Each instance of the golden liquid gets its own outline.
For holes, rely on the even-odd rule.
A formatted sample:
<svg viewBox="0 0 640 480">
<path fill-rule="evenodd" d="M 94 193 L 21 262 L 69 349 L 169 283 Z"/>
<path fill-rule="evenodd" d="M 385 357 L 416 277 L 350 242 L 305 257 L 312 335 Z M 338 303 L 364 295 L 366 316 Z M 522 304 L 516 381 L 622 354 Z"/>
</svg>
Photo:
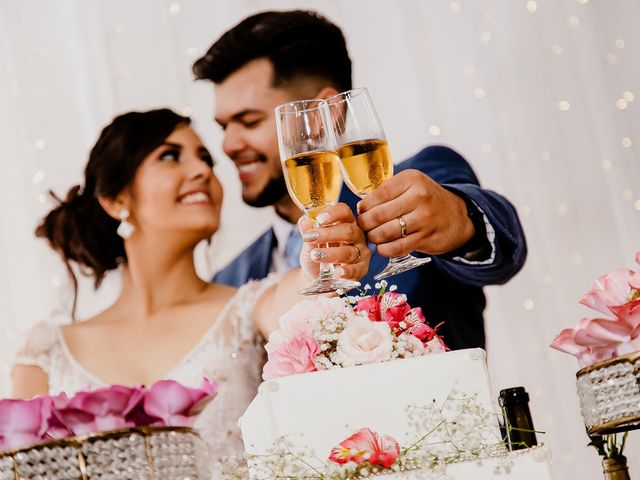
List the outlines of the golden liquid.
<svg viewBox="0 0 640 480">
<path fill-rule="evenodd" d="M 340 170 L 339 158 L 335 152 L 314 152 L 297 155 L 284 161 L 286 173 L 285 177 L 290 196 L 298 206 L 305 211 L 313 221 L 323 208 L 336 203 L 339 197 L 342 180 Z"/>
<path fill-rule="evenodd" d="M 345 144 L 337 149 L 342 162 L 345 182 L 352 191 L 361 198 L 372 192 L 381 185 L 384 181 L 393 176 L 393 165 L 387 142 L 383 140 L 366 140 Z"/>
</svg>

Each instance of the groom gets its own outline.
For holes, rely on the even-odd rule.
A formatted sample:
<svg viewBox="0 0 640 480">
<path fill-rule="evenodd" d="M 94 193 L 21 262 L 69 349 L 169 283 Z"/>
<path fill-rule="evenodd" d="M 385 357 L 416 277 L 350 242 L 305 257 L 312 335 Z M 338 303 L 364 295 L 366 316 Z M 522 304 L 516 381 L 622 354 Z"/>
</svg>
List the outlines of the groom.
<svg viewBox="0 0 640 480">
<path fill-rule="evenodd" d="M 465 159 L 447 147 L 431 146 L 395 166 L 396 175 L 361 202 L 344 187 L 340 199 L 359 213 L 358 222 L 375 249 L 368 274 L 361 282 L 373 284 L 372 276 L 383 269 L 390 257 L 412 253 L 432 256 L 431 263 L 390 278 L 412 307 L 421 307 L 431 326 L 444 322 L 439 332 L 452 349 L 485 346 L 483 315 L 486 301 L 481 287 L 506 282 L 521 269 L 527 253 L 524 235 L 514 207 L 504 197 L 480 187 L 477 177 Z M 221 36 L 193 66 L 196 78 L 214 82 L 215 120 L 224 131 L 223 149 L 237 167 L 245 203 L 258 208 L 273 207 L 278 215 L 272 226 L 216 276 L 214 281 L 236 286 L 274 271 L 283 271 L 295 265 L 301 242 L 295 225 L 302 214 L 288 196 L 279 157 L 274 108 L 282 103 L 307 98 L 324 98 L 352 88 L 351 63 L 341 29 L 320 15 L 310 11 L 275 11 L 260 13 L 247 18 Z"/>
</svg>

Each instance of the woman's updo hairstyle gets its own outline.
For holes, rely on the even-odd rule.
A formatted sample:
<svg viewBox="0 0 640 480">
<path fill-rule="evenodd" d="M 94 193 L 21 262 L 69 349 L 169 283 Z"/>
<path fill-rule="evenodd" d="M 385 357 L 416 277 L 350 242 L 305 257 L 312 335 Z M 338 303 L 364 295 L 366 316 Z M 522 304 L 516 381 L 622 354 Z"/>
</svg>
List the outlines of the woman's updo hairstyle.
<svg viewBox="0 0 640 480">
<path fill-rule="evenodd" d="M 188 125 L 191 120 L 168 109 L 159 109 L 143 112 L 129 112 L 116 117 L 101 133 L 90 153 L 84 174 L 84 186 L 76 185 L 69 190 L 65 198 L 61 199 L 51 192 L 57 204 L 43 219 L 36 229 L 36 236 L 46 238 L 52 248 L 61 255 L 70 274 L 77 294 L 77 282 L 70 263 L 75 262 L 82 272 L 94 277 L 96 289 L 108 271 L 116 268 L 127 259 L 123 240 L 116 232 L 119 221 L 110 217 L 98 202 L 98 197 L 113 199 L 131 183 L 140 164 L 156 148 L 180 125 Z M 74 297 L 74 312 L 76 301 Z"/>
</svg>

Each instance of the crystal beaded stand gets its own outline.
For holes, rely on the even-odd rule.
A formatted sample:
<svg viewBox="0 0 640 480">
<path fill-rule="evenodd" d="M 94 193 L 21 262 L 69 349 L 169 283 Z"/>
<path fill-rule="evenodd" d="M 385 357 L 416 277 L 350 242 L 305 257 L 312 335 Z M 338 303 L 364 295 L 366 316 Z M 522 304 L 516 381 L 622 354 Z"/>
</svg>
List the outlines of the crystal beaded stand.
<svg viewBox="0 0 640 480">
<path fill-rule="evenodd" d="M 589 435 L 600 435 L 630 430 L 640 428 L 640 352 L 635 352 L 585 367 L 577 372 L 577 389 L 582 413 Z"/>
<path fill-rule="evenodd" d="M 137 480 L 202 480 L 211 478 L 207 447 L 204 441 L 194 429 L 179 427 L 136 427 L 46 442 L 6 452 L 0 453 L 0 480 L 104 480 L 108 479 Z"/>
</svg>

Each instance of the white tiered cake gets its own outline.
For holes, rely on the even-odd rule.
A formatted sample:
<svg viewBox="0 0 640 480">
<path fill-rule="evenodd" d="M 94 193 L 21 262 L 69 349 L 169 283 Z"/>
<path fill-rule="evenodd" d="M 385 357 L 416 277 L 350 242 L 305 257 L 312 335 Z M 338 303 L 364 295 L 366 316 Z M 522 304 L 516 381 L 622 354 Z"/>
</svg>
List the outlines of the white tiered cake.
<svg viewBox="0 0 640 480">
<path fill-rule="evenodd" d="M 267 380 L 260 387 L 259 392 L 240 421 L 246 450 L 253 459 L 250 466 L 252 479 L 274 478 L 274 472 L 293 478 L 313 472 L 308 478 L 340 478 L 340 476 L 325 474 L 332 449 L 359 430 L 367 428 L 381 436 L 391 435 L 400 447 L 398 461 L 390 468 L 370 468 L 364 475 L 379 474 L 381 479 L 415 479 L 434 478 L 488 480 L 498 477 L 525 480 L 542 480 L 550 478 L 549 454 L 545 446 L 509 453 L 502 444 L 483 350 L 469 349 L 365 365 L 300 374 Z"/>
</svg>

